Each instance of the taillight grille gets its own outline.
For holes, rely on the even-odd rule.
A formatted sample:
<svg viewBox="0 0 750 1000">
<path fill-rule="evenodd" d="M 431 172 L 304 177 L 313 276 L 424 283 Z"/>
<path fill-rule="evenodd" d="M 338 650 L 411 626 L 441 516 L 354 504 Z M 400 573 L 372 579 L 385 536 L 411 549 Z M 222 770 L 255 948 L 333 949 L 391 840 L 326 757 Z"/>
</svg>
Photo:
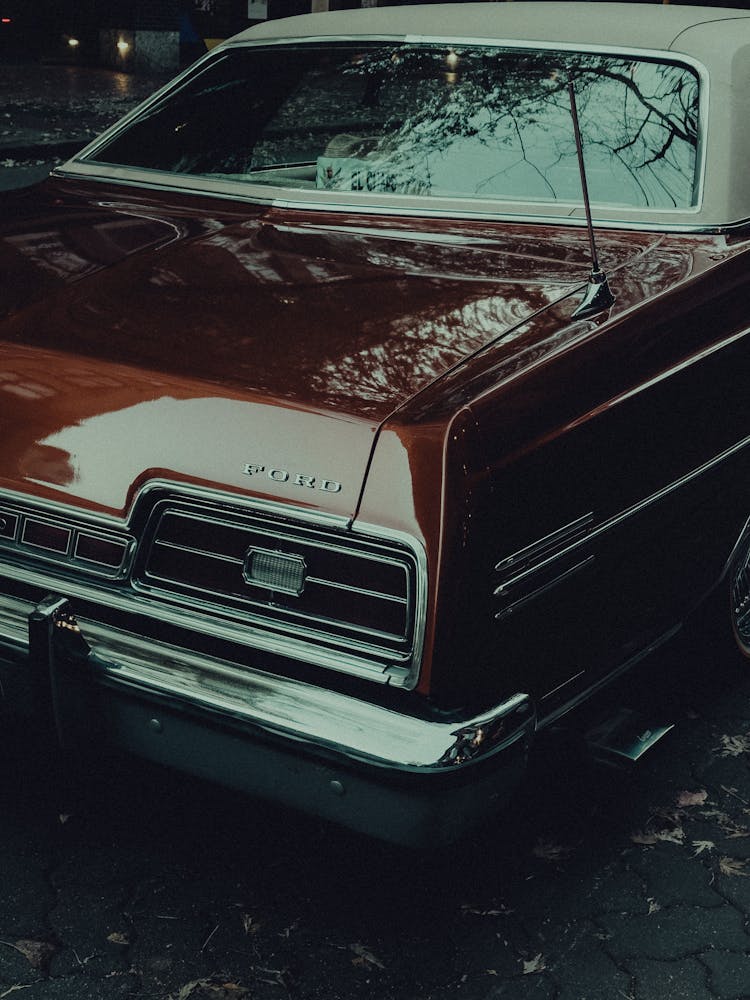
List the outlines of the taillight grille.
<svg viewBox="0 0 750 1000">
<path fill-rule="evenodd" d="M 134 584 L 175 601 L 195 603 L 203 614 L 211 610 L 222 615 L 336 646 L 353 646 L 404 663 L 413 651 L 416 577 L 416 561 L 410 552 L 389 543 L 247 513 L 228 516 L 227 512 L 165 501 L 156 505 L 147 529 L 145 543 L 134 574 Z"/>
<path fill-rule="evenodd" d="M 0 500 L 0 559 L 32 559 L 60 565 L 71 571 L 81 571 L 96 576 L 118 580 L 124 576 L 135 544 L 134 538 L 128 534 L 86 523 L 80 523 L 49 510 L 22 507 Z"/>
</svg>

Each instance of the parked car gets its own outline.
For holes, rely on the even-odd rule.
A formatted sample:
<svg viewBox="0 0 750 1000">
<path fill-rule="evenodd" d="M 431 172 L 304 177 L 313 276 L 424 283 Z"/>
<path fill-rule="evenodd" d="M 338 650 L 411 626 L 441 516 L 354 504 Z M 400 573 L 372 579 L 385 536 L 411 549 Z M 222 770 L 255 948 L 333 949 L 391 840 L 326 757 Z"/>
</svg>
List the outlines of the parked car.
<svg viewBox="0 0 750 1000">
<path fill-rule="evenodd" d="M 308 15 L 259 25 L 221 45 L 34 188 L 2 196 L 0 253 L 4 290 L 0 379 L 0 674 L 7 707 L 40 712 L 73 755 L 99 740 L 399 842 L 426 843 L 448 840 L 489 815 L 519 780 L 532 739 L 669 638 L 717 586 L 731 594 L 731 625 L 744 652 L 750 650 L 749 473 L 750 105 L 750 16 L 743 11 L 677 6 L 517 2 L 372 9 Z"/>
</svg>

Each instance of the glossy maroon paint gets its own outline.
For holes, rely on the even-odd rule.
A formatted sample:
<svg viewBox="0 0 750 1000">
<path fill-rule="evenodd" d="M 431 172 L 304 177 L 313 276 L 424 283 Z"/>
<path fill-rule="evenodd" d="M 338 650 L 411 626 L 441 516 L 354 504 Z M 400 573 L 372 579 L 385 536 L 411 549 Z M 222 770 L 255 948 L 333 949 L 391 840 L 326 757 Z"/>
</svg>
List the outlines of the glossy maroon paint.
<svg viewBox="0 0 750 1000">
<path fill-rule="evenodd" d="M 10 293 L 10 308 L 1 322 L 0 419 L 7 430 L 0 456 L 0 482 L 6 488 L 124 517 L 138 490 L 156 478 L 201 485 L 315 508 L 413 535 L 426 546 L 430 595 L 421 691 L 449 703 L 493 695 L 508 679 L 467 689 L 502 642 L 485 613 L 469 642 L 457 631 L 455 610 L 470 598 L 486 611 L 491 563 L 587 511 L 590 498 L 581 494 L 581 467 L 557 468 L 552 484 L 525 487 L 528 458 L 543 453 L 555 467 L 558 441 L 585 440 L 588 448 L 607 450 L 608 414 L 662 382 L 668 387 L 660 405 L 671 406 L 671 370 L 690 364 L 737 328 L 745 287 L 743 245 L 712 236 L 600 232 L 599 253 L 617 299 L 610 313 L 575 322 L 571 317 L 590 266 L 586 232 L 577 228 L 303 212 L 57 180 L 30 194 L 6 197 L 0 241 L 0 270 Z M 634 462 L 625 495 L 596 501 L 599 520 L 659 489 L 689 470 L 686 465 L 659 472 Z M 725 300 L 720 324 L 707 322 L 718 285 Z M 342 485 L 338 492 L 294 484 L 299 476 Z M 688 466 L 710 454 L 680 450 Z M 482 518 L 492 521 L 491 539 L 476 530 Z M 286 480 L 269 478 L 269 469 L 290 473 Z M 548 677 L 565 681 L 567 666 Z"/>
</svg>

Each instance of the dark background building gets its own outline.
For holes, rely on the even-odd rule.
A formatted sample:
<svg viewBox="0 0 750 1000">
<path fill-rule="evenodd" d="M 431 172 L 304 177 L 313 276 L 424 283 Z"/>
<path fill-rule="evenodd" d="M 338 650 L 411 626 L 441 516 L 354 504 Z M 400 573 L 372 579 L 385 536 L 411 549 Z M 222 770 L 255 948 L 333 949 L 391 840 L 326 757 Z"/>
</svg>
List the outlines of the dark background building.
<svg viewBox="0 0 750 1000">
<path fill-rule="evenodd" d="M 129 72 L 171 72 L 189 63 L 218 42 L 262 20 L 314 11 L 420 2 L 416 0 L 0 0 L 0 54 L 107 66 Z M 750 0 L 702 0 L 706 5 L 747 7 Z"/>
</svg>

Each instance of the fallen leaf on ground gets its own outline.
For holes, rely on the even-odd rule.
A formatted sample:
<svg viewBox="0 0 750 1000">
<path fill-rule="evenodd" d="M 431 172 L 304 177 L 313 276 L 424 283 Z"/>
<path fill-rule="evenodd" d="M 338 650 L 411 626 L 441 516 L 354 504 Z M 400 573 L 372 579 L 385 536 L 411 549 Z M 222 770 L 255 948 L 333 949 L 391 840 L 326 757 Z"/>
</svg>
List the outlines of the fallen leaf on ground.
<svg viewBox="0 0 750 1000">
<path fill-rule="evenodd" d="M 261 922 L 257 921 L 250 915 L 246 913 L 242 913 L 242 923 L 245 934 L 253 936 L 257 934 L 262 925 Z"/>
<path fill-rule="evenodd" d="M 709 852 L 715 849 L 715 844 L 709 840 L 693 840 L 694 856 L 697 856 L 707 851 Z"/>
<path fill-rule="evenodd" d="M 713 748 L 713 752 L 717 752 L 721 757 L 738 757 L 745 753 L 750 752 L 750 734 L 742 735 L 722 735 L 720 738 L 720 746 Z"/>
<path fill-rule="evenodd" d="M 472 915 L 484 917 L 495 917 L 513 914 L 514 910 L 506 906 L 502 902 L 493 907 L 484 908 L 470 904 L 462 904 L 461 909 L 462 914 L 467 915 Z"/>
<path fill-rule="evenodd" d="M 682 827 L 677 827 L 673 829 L 657 831 L 656 836 L 657 840 L 670 843 L 681 844 L 684 842 L 685 833 Z"/>
<path fill-rule="evenodd" d="M 744 870 L 748 861 L 723 856 L 719 862 L 719 869 L 721 873 L 727 876 L 740 876 L 747 877 L 750 873 Z"/>
<path fill-rule="evenodd" d="M 300 920 L 298 917 L 293 923 L 286 927 L 280 932 L 278 934 L 279 937 L 288 939 L 292 932 L 296 931 L 299 928 Z"/>
<path fill-rule="evenodd" d="M 718 809 L 707 809 L 699 811 L 701 816 L 707 819 L 715 819 L 720 824 L 725 822 L 730 823 L 733 822 L 727 813 Z"/>
<path fill-rule="evenodd" d="M 536 843 L 532 850 L 533 856 L 548 861 L 557 861 L 562 860 L 572 854 L 573 848 L 558 844 L 554 842 L 540 839 Z"/>
<path fill-rule="evenodd" d="M 750 836 L 750 829 L 747 828 L 734 823 L 722 826 L 722 831 L 725 835 L 727 839 L 738 839 Z"/>
<path fill-rule="evenodd" d="M 723 784 L 721 786 L 722 790 L 738 800 L 745 806 L 750 805 L 747 799 L 740 795 L 737 788 L 728 786 Z"/>
<path fill-rule="evenodd" d="M 704 817 L 716 820 L 722 832 L 729 838 L 738 838 L 750 835 L 750 831 L 747 827 L 741 826 L 736 822 L 726 812 L 719 810 L 703 810 L 700 814 Z"/>
<path fill-rule="evenodd" d="M 55 947 L 47 942 L 43 941 L 27 940 L 24 939 L 16 941 L 14 946 L 29 962 L 35 969 L 44 969 L 55 952 Z"/>
<path fill-rule="evenodd" d="M 698 791 L 690 791 L 684 790 L 679 793 L 676 801 L 678 806 L 683 808 L 705 804 L 708 794 L 707 790 L 703 789 Z"/>
<path fill-rule="evenodd" d="M 281 985 L 288 989 L 288 985 L 287 981 L 288 975 L 288 970 L 267 969 L 256 967 L 255 970 L 256 979 L 260 982 L 271 985 Z"/>
<path fill-rule="evenodd" d="M 357 957 L 352 960 L 352 964 L 365 968 L 371 968 L 376 967 L 380 969 L 385 969 L 385 965 L 370 951 L 361 944 L 353 944 L 349 946 L 351 951 L 353 951 Z"/>
<path fill-rule="evenodd" d="M 652 846 L 659 842 L 668 842 L 678 844 L 683 844 L 685 835 L 684 830 L 680 823 L 680 815 L 670 811 L 661 811 L 649 820 L 649 826 L 644 830 L 638 830 L 631 834 L 630 838 L 633 843 L 644 846 Z M 661 820 L 661 824 L 657 829 L 655 823 Z"/>
<path fill-rule="evenodd" d="M 538 953 L 533 959 L 523 961 L 523 975 L 538 973 L 544 971 L 546 968 L 546 963 L 542 953 Z"/>
<path fill-rule="evenodd" d="M 210 1000 L 224 1000 L 230 998 L 234 1000 L 242 1000 L 250 995 L 248 989 L 230 981 L 223 981 L 221 977 L 210 977 L 202 979 L 191 981 L 182 986 L 178 992 L 169 995 L 169 1000 L 199 1000 L 203 997 L 210 997 Z"/>
</svg>

